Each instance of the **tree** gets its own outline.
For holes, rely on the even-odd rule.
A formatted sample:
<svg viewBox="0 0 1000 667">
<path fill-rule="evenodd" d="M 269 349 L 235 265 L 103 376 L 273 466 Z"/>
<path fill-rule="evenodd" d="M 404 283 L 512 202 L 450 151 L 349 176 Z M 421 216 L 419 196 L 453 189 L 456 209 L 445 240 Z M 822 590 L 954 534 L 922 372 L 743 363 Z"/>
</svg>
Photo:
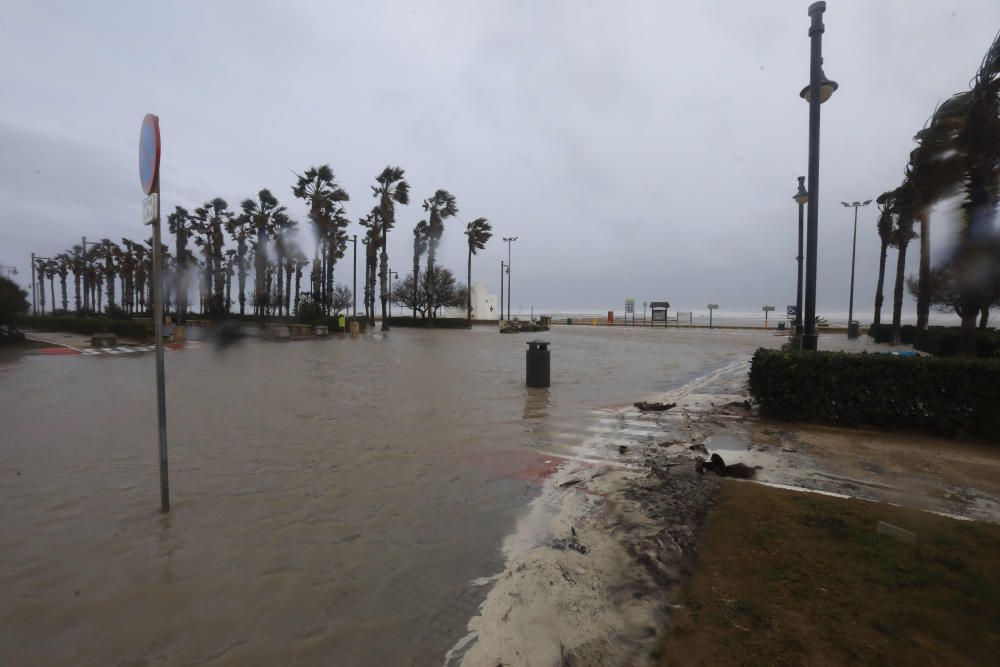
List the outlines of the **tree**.
<svg viewBox="0 0 1000 667">
<path fill-rule="evenodd" d="M 175 275 L 175 284 L 178 324 L 185 325 L 187 321 L 188 299 L 189 285 L 188 264 L 189 254 L 187 247 L 191 232 L 192 219 L 187 210 L 177 205 L 174 212 L 168 215 L 167 220 L 170 233 L 174 234 L 177 265 Z"/>
<path fill-rule="evenodd" d="M 375 301 L 374 293 L 376 274 L 378 249 L 381 242 L 381 215 L 377 206 L 372 209 L 370 214 L 360 219 L 359 224 L 367 230 L 362 241 L 365 248 L 365 259 L 364 298 L 366 319 L 369 325 L 374 325 L 375 309 L 374 305 Z"/>
<path fill-rule="evenodd" d="M 351 305 L 353 298 L 353 292 L 345 285 L 337 285 L 332 291 L 330 297 L 330 305 L 332 316 L 338 316 L 343 311 Z"/>
<path fill-rule="evenodd" d="M 267 246 L 268 230 L 274 226 L 274 216 L 285 213 L 285 207 L 281 205 L 269 190 L 263 189 L 259 191 L 257 199 L 247 199 L 242 202 L 241 207 L 244 215 L 249 219 L 256 234 L 256 246 L 254 262 L 255 268 L 255 314 L 261 317 L 265 315 L 268 298 L 266 287 L 266 274 L 268 261 Z"/>
<path fill-rule="evenodd" d="M 109 307 L 115 304 L 115 279 L 118 269 L 116 260 L 118 256 L 118 246 L 108 238 L 103 238 L 97 247 L 104 259 L 104 276 L 106 280 L 107 297 Z M 102 310 L 99 306 L 98 311 Z"/>
<path fill-rule="evenodd" d="M 466 288 L 456 281 L 451 271 L 442 267 L 437 267 L 427 270 L 426 281 L 430 286 L 428 303 L 426 305 L 429 319 L 436 317 L 438 310 L 444 307 L 459 307 L 464 305 L 466 301 Z"/>
<path fill-rule="evenodd" d="M 230 219 L 227 225 L 226 230 L 237 243 L 236 254 L 236 271 L 237 275 L 239 312 L 241 316 L 245 316 L 246 292 L 246 281 L 249 264 L 249 246 L 248 241 L 254 232 L 254 223 L 250 215 L 245 212 Z"/>
<path fill-rule="evenodd" d="M 943 313 L 953 313 L 961 317 L 963 312 L 962 293 L 958 278 L 958 271 L 954 262 L 950 260 L 939 265 L 931 270 L 927 284 L 930 294 L 930 302 L 933 308 Z M 991 308 L 1000 306 L 1000 243 L 994 242 L 992 246 L 991 276 L 984 283 L 990 286 L 983 296 L 984 304 L 980 312 L 978 329 L 986 330 Z M 911 276 L 906 279 L 906 286 L 911 295 L 916 297 L 921 289 L 920 281 Z"/>
<path fill-rule="evenodd" d="M 296 227 L 297 223 L 282 212 L 277 214 L 272 217 L 269 229 L 269 234 L 274 240 L 276 259 L 276 297 L 275 301 L 278 316 L 282 316 L 282 311 L 284 288 L 284 265 L 287 252 L 286 236 Z M 286 309 L 285 315 L 289 314 Z"/>
<path fill-rule="evenodd" d="M 70 268 L 74 276 L 75 298 L 75 311 L 80 312 L 82 308 L 81 297 L 81 280 L 83 273 L 83 252 L 80 245 L 74 245 L 70 252 Z"/>
<path fill-rule="evenodd" d="M 895 212 L 895 225 L 892 235 L 892 245 L 897 248 L 897 262 L 894 294 L 891 344 L 896 345 L 900 344 L 901 317 L 905 272 L 906 254 L 909 243 L 916 235 L 913 229 L 914 223 L 912 212 L 912 190 L 908 181 L 904 181 L 900 187 L 893 191 L 893 204 Z"/>
<path fill-rule="evenodd" d="M 62 311 L 68 312 L 67 280 L 69 268 L 71 261 L 70 256 L 66 253 L 61 253 L 55 257 L 57 269 L 56 269 L 59 276 L 61 289 L 61 295 Z"/>
<path fill-rule="evenodd" d="M 467 293 L 467 318 L 469 326 L 471 326 L 472 320 L 471 287 L 471 270 L 472 256 L 478 253 L 478 250 L 484 249 L 487 242 L 492 236 L 492 228 L 486 218 L 478 218 L 467 224 L 466 233 L 468 242 Z"/>
<path fill-rule="evenodd" d="M 875 299 L 875 309 L 873 322 L 876 326 L 881 323 L 881 314 L 884 298 L 884 285 L 887 251 L 892 241 L 893 221 L 893 204 L 892 191 L 881 193 L 876 200 L 880 213 L 877 223 L 877 229 L 880 240 L 880 247 L 879 268 Z"/>
<path fill-rule="evenodd" d="M 4 277 L 0 277 L 0 324 L 11 326 L 15 324 L 17 316 L 27 312 L 29 305 L 27 299 L 27 292 L 21 289 L 18 285 L 8 278 Z"/>
<path fill-rule="evenodd" d="M 297 176 L 297 181 L 292 190 L 295 197 L 304 201 L 309 207 L 308 217 L 313 226 L 317 237 L 316 260 L 314 271 L 318 271 L 318 280 L 313 283 L 314 298 L 324 302 L 324 307 L 329 307 L 326 303 L 326 292 L 332 289 L 334 264 L 342 256 L 346 247 L 346 229 L 348 221 L 344 214 L 343 202 L 349 201 L 349 195 L 336 181 L 335 175 L 329 165 L 308 168 L 303 174 Z"/>
<path fill-rule="evenodd" d="M 380 297 L 382 312 L 382 331 L 389 331 L 389 319 L 386 312 L 387 303 L 389 296 L 387 284 L 388 276 L 387 235 L 389 230 L 395 226 L 395 204 L 409 205 L 409 186 L 404 177 L 405 171 L 397 166 L 387 166 L 376 179 L 377 185 L 372 187 L 373 195 L 379 200 L 378 207 L 381 229 L 380 246 L 381 250 L 380 283 Z"/>
<path fill-rule="evenodd" d="M 412 297 L 412 303 L 415 304 L 419 301 L 416 293 L 419 288 L 420 260 L 421 256 L 427 251 L 428 243 L 428 223 L 424 220 L 420 220 L 414 228 L 413 233 L 413 275 L 412 288 L 414 293 Z M 417 310 L 414 304 L 412 310 L 414 319 L 417 315 Z"/>
<path fill-rule="evenodd" d="M 194 210 L 194 229 L 201 235 L 197 242 L 204 247 L 207 277 L 206 283 L 209 313 L 214 316 L 220 316 L 225 313 L 225 294 L 224 242 L 223 229 L 228 227 L 233 217 L 226 201 L 217 197 Z"/>
<path fill-rule="evenodd" d="M 412 310 L 415 318 L 418 312 L 422 318 L 426 316 L 426 292 L 415 278 L 413 273 L 409 273 L 402 281 L 399 281 L 395 284 L 391 295 L 392 303 Z"/>
<path fill-rule="evenodd" d="M 428 250 L 427 269 L 425 275 L 425 290 L 427 294 L 427 301 L 430 305 L 434 303 L 432 292 L 434 288 L 431 277 L 434 272 L 437 248 L 443 235 L 444 225 L 444 220 L 457 214 L 458 210 L 455 197 L 443 189 L 438 189 L 433 196 L 423 202 L 424 210 L 429 213 L 428 232 Z M 433 326 L 433 318 L 436 308 L 429 308 L 431 319 L 428 325 Z"/>
</svg>

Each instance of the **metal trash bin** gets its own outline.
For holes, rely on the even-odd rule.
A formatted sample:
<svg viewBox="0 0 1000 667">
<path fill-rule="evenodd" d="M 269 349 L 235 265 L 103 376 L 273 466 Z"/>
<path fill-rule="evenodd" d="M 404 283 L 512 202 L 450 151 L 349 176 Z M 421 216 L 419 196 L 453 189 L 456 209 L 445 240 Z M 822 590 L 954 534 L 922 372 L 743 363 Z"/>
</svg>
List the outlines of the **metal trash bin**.
<svg viewBox="0 0 1000 667">
<path fill-rule="evenodd" d="M 777 329 L 780 330 L 785 330 L 786 326 L 786 323 L 782 321 L 779 321 L 777 325 Z"/>
<path fill-rule="evenodd" d="M 526 385 L 530 387 L 545 388 L 550 386 L 550 352 L 548 348 L 549 341 L 534 340 L 527 343 L 529 348 L 526 354 Z"/>
<path fill-rule="evenodd" d="M 573 319 L 571 318 L 567 318 L 566 320 L 566 324 L 568 325 L 572 325 L 573 323 Z"/>
<path fill-rule="evenodd" d="M 852 340 L 859 338 L 859 322 L 853 320 L 848 323 L 848 338 Z"/>
</svg>

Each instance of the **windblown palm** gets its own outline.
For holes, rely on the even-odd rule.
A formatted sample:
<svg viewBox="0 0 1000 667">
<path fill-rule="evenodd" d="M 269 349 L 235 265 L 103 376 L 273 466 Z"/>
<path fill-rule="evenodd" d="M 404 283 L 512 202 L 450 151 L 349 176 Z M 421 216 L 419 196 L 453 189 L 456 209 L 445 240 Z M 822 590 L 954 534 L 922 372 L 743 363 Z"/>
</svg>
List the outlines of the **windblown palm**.
<svg viewBox="0 0 1000 667">
<path fill-rule="evenodd" d="M 257 199 L 248 199 L 241 203 L 242 211 L 252 222 L 256 235 L 257 244 L 254 262 L 255 266 L 255 314 L 263 317 L 267 300 L 266 283 L 266 273 L 268 260 L 267 247 L 267 240 L 268 230 L 273 226 L 275 216 L 284 214 L 286 208 L 281 205 L 269 190 L 263 188 L 258 194 Z"/>
<path fill-rule="evenodd" d="M 412 275 L 413 295 L 412 304 L 413 317 L 416 318 L 417 314 L 417 302 L 418 304 L 417 292 L 419 284 L 420 266 L 420 257 L 427 251 L 428 243 L 428 225 L 426 221 L 422 220 L 414 227 L 413 234 L 413 271 Z"/>
<path fill-rule="evenodd" d="M 409 186 L 404 177 L 405 171 L 397 166 L 387 166 L 376 179 L 378 185 L 372 186 L 373 194 L 379 201 L 378 206 L 381 224 L 381 236 L 379 243 L 381 248 L 380 285 L 380 296 L 382 315 L 382 331 L 389 330 L 389 320 L 386 312 L 389 293 L 387 285 L 388 275 L 387 235 L 389 230 L 394 227 L 395 219 L 395 204 L 405 205 L 409 204 Z"/>
<path fill-rule="evenodd" d="M 891 245 L 893 236 L 893 204 L 892 191 L 881 193 L 876 200 L 880 210 L 880 214 L 877 223 L 877 228 L 880 244 L 879 268 L 875 298 L 875 309 L 873 322 L 876 326 L 881 323 L 881 315 L 884 298 L 884 281 L 888 247 Z"/>
<path fill-rule="evenodd" d="M 309 218 L 313 225 L 317 240 L 316 259 L 322 258 L 322 265 L 318 261 L 314 269 L 319 268 L 320 274 L 314 289 L 318 294 L 312 295 L 325 303 L 325 294 L 332 286 L 333 267 L 337 259 L 343 255 L 344 248 L 340 246 L 338 230 L 343 230 L 347 225 L 347 220 L 343 213 L 343 202 L 349 201 L 349 195 L 336 181 L 335 175 L 329 165 L 322 165 L 318 167 L 311 167 L 298 177 L 292 189 L 295 197 L 304 201 L 309 208 Z M 346 246 L 346 235 L 344 238 L 344 246 Z"/>
<path fill-rule="evenodd" d="M 471 268 L 472 256 L 478 253 L 478 250 L 484 249 L 485 245 L 492 236 L 492 228 L 486 218 L 478 218 L 467 224 L 466 232 L 468 243 L 467 288 L 466 293 L 467 317 L 468 325 L 471 326 L 472 318 L 471 289 Z"/>
<path fill-rule="evenodd" d="M 430 278 L 435 266 L 437 248 L 443 235 L 444 225 L 444 220 L 457 214 L 458 210 L 455 197 L 443 189 L 438 189 L 433 196 L 423 202 L 424 210 L 429 213 L 428 230 L 428 251 L 427 270 L 425 276 L 425 290 L 428 309 L 432 316 L 429 320 L 429 324 L 433 325 L 433 314 L 435 310 L 433 302 L 433 287 Z"/>
<path fill-rule="evenodd" d="M 191 232 L 192 219 L 187 210 L 177 205 L 174 212 L 168 215 L 167 219 L 169 230 L 175 236 L 176 264 L 175 280 L 176 302 L 178 323 L 182 325 L 186 324 L 186 317 L 188 306 L 188 258 L 189 254 L 187 248 L 188 242 Z"/>
</svg>

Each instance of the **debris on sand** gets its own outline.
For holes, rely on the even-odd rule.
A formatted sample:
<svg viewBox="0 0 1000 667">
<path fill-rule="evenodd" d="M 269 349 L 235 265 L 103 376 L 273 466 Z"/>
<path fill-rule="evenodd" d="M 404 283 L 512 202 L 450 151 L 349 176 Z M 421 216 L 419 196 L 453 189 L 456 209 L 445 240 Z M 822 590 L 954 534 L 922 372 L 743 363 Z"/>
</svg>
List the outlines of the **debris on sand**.
<svg viewBox="0 0 1000 667">
<path fill-rule="evenodd" d="M 751 479 L 756 475 L 756 471 L 761 466 L 756 466 L 752 467 L 741 463 L 727 465 L 719 454 L 713 453 L 707 462 L 703 457 L 696 457 L 695 462 L 695 470 L 700 474 L 704 474 L 707 472 L 713 472 L 720 476 L 729 477 L 740 479 Z"/>
<path fill-rule="evenodd" d="M 700 443 L 698 444 L 691 445 L 687 448 L 691 451 L 698 452 L 704 453 L 702 454 L 708 455 L 708 451 L 705 445 Z"/>
<path fill-rule="evenodd" d="M 676 403 L 649 402 L 642 401 L 634 403 L 635 407 L 644 412 L 651 411 L 666 411 L 676 406 Z"/>
<path fill-rule="evenodd" d="M 580 542 L 575 530 L 575 528 L 571 528 L 571 536 L 567 538 L 553 538 L 551 545 L 554 548 L 563 551 L 570 550 L 575 551 L 583 555 L 587 555 L 588 548 Z"/>
</svg>

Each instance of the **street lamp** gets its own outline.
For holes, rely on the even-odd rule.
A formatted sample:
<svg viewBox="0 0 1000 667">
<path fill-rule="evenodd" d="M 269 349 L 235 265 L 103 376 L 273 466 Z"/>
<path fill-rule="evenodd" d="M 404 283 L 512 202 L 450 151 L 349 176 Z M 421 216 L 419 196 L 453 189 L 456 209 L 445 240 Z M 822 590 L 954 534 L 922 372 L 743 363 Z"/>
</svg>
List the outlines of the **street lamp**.
<svg viewBox="0 0 1000 667">
<path fill-rule="evenodd" d="M 868 206 L 872 200 L 867 200 L 863 202 L 854 201 L 853 203 L 841 202 L 844 207 L 854 208 L 854 223 L 852 247 L 852 257 L 850 287 L 848 330 L 848 339 L 858 339 L 859 331 L 858 323 L 853 320 L 853 304 L 854 290 L 855 268 L 856 246 L 857 224 L 858 208 Z"/>
<path fill-rule="evenodd" d="M 820 104 L 828 100 L 838 86 L 835 82 L 828 80 L 822 70 L 822 36 L 825 30 L 822 18 L 827 3 L 820 1 L 810 5 L 808 11 L 811 21 L 809 32 L 810 42 L 810 84 L 800 92 L 800 96 L 809 103 L 809 142 L 808 175 L 809 190 L 807 220 L 807 247 L 805 287 L 805 332 L 802 339 L 802 348 L 808 350 L 817 350 L 818 338 L 816 327 L 817 248 L 818 234 L 820 120 Z"/>
<path fill-rule="evenodd" d="M 808 201 L 808 193 L 804 186 L 805 176 L 798 176 L 798 191 L 792 198 L 798 205 L 798 244 L 797 265 L 796 316 L 794 324 L 795 334 L 801 336 L 803 332 L 802 300 L 803 278 L 803 244 L 804 222 L 804 206 Z"/>
<path fill-rule="evenodd" d="M 393 302 L 392 289 L 392 281 L 395 277 L 398 281 L 398 273 L 389 269 L 388 273 L 389 283 L 389 294 L 388 296 L 390 305 L 389 310 L 390 318 L 391 316 L 391 307 Z"/>
<path fill-rule="evenodd" d="M 11 275 L 17 275 L 18 271 L 16 267 L 0 264 L 0 272 L 5 273 L 8 277 Z"/>
<path fill-rule="evenodd" d="M 519 238 L 515 236 L 516 237 L 503 237 L 502 241 L 508 244 L 508 260 L 506 266 L 508 287 L 507 288 L 507 305 L 508 315 L 507 319 L 510 320 L 511 316 L 511 302 L 512 302 L 510 285 L 511 285 L 510 271 L 511 263 L 511 244 Z"/>
<path fill-rule="evenodd" d="M 356 320 L 356 298 L 357 276 L 357 234 L 352 236 L 353 250 L 353 260 L 354 264 L 353 271 L 352 304 L 352 319 Z"/>
<path fill-rule="evenodd" d="M 504 310 L 504 285 L 503 287 L 504 280 L 505 268 L 506 266 L 503 260 L 501 260 L 500 265 L 501 270 L 500 275 L 500 311 L 498 320 L 503 320 Z"/>
</svg>

